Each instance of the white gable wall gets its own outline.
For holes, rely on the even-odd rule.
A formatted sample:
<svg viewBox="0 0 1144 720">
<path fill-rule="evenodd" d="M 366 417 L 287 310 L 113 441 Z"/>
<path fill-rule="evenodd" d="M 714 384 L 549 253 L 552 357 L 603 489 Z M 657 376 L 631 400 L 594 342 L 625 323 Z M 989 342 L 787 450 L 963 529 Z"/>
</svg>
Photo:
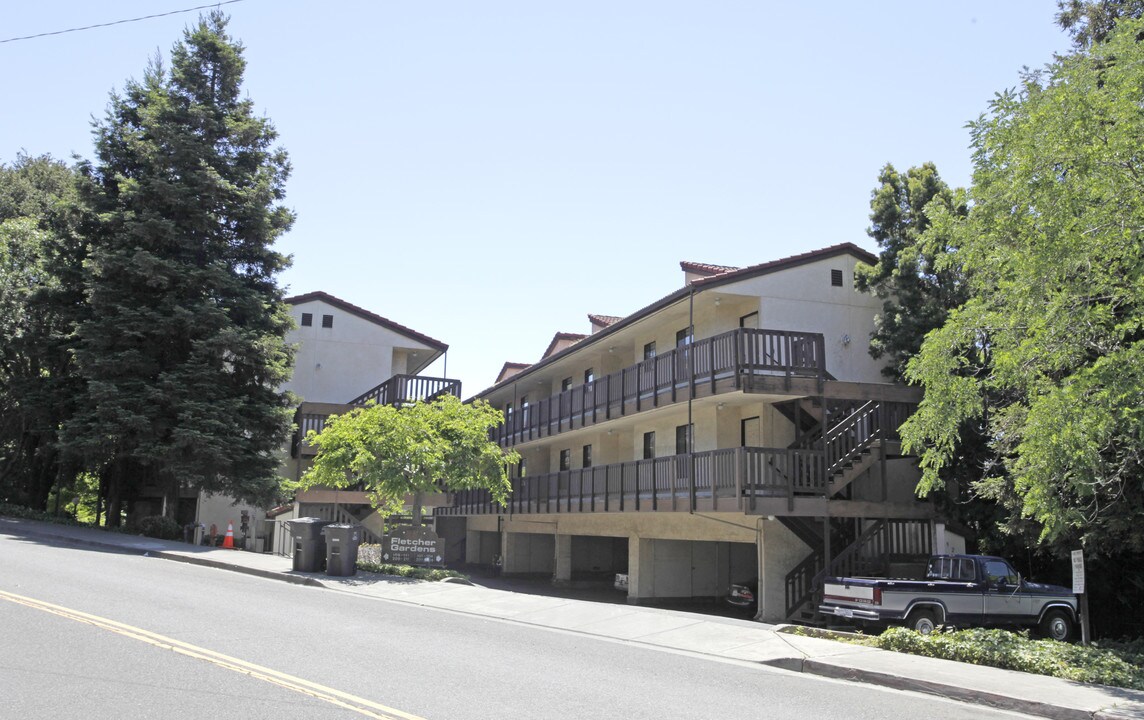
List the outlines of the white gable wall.
<svg viewBox="0 0 1144 720">
<path fill-rule="evenodd" d="M 888 381 L 880 372 L 885 362 L 873 360 L 868 351 L 870 337 L 875 328 L 874 319 L 881 311 L 882 301 L 874 295 L 856 291 L 854 285 L 854 270 L 859 261 L 851 255 L 840 255 L 704 291 L 710 293 L 726 292 L 759 297 L 759 328 L 813 332 L 824 334 L 827 371 L 839 380 L 880 383 Z M 834 268 L 842 271 L 844 284 L 840 287 L 831 286 L 831 272 Z"/>
<path fill-rule="evenodd" d="M 283 386 L 308 402 L 346 403 L 385 381 L 393 375 L 406 373 L 409 366 L 417 364 L 417 358 L 409 358 L 412 352 L 422 359 L 434 351 L 429 347 L 395 331 L 331 305 L 319 298 L 291 306 L 296 327 L 288 336 L 288 341 L 297 348 L 293 378 Z M 333 328 L 322 328 L 323 315 L 333 315 Z M 302 327 L 302 313 L 312 313 L 312 326 Z"/>
</svg>

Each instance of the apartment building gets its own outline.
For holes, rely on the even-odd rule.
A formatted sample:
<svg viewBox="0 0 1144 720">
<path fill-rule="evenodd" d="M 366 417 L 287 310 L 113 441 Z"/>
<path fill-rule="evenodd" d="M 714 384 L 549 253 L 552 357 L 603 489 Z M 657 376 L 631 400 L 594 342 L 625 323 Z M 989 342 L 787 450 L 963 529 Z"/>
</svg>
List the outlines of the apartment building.
<svg viewBox="0 0 1144 720">
<path fill-rule="evenodd" d="M 309 430 L 321 432 L 329 415 L 341 414 L 368 403 L 402 405 L 449 394 L 460 397 L 461 381 L 418 375 L 446 352 L 449 346 L 419 332 L 321 291 L 287 298 L 297 326 L 290 338 L 297 348 L 293 378 L 285 387 L 303 399 L 294 418 L 297 429 L 283 474 L 296 481 L 312 463 L 316 449 L 304 441 Z M 315 488 L 297 493 L 293 511 L 278 518 L 311 517 L 362 525 L 367 542 L 380 542 L 385 520 L 374 511 L 364 491 Z M 441 497 L 429 497 L 426 502 L 431 505 L 442 501 Z"/>
<path fill-rule="evenodd" d="M 902 456 L 896 429 L 920 399 L 917 390 L 887 383 L 866 348 L 881 301 L 854 290 L 854 267 L 877 259 L 854 244 L 842 244 L 741 269 L 683 261 L 683 287 L 627 316 L 589 315 L 590 334 L 557 333 L 537 363 L 506 362 L 494 385 L 475 396 L 505 411 L 506 423 L 494 433 L 496 441 L 521 453 L 508 505 L 496 506 L 481 490 L 455 494 L 451 506 L 436 508 L 439 529 L 464 535 L 468 563 L 501 563 L 504 574 L 549 574 L 558 582 L 628 574 L 628 601 L 640 603 L 719 597 L 734 583 L 759 579 L 759 619 L 774 621 L 799 618 L 812 609 L 816 585 L 825 573 L 881 574 L 930 554 L 936 535 L 933 508 L 913 495 L 919 473 L 914 459 Z"/>
</svg>

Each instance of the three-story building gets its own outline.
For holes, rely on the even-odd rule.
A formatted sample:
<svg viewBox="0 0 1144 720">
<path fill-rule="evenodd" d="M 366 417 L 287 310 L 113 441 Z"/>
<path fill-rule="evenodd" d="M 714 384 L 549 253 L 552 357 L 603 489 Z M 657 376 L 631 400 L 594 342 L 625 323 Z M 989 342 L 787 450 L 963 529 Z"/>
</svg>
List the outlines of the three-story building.
<svg viewBox="0 0 1144 720">
<path fill-rule="evenodd" d="M 811 607 L 816 582 L 826 571 L 876 575 L 929 553 L 934 537 L 932 507 L 913 496 L 919 474 L 914 459 L 902 456 L 896 430 L 920 397 L 916 390 L 887 382 L 866 347 L 881 305 L 877 298 L 854 290 L 855 265 L 877 261 L 873 255 L 849 243 L 745 268 L 684 262 L 685 286 L 626 317 L 590 314 L 591 335 L 558 333 L 538 363 L 506 363 L 496 383 L 476 396 L 503 410 L 506 420 L 494 440 L 521 453 L 508 505 L 497 506 L 481 491 L 456 494 L 451 507 L 438 508 L 439 525 L 466 536 L 466 559 L 473 563 L 503 562 L 503 573 L 550 573 L 557 582 L 625 573 L 630 603 L 721 597 L 731 584 L 758 579 L 759 618 L 774 621 L 797 618 Z"/>
</svg>

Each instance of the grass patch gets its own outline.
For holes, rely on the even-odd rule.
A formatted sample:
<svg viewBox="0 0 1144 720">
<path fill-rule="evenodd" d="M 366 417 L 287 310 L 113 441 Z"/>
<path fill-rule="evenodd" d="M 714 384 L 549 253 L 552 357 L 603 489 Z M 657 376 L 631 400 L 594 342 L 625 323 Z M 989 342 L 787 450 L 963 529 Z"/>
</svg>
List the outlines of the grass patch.
<svg viewBox="0 0 1144 720">
<path fill-rule="evenodd" d="M 1096 641 L 1087 646 L 1057 641 L 1031 639 L 1026 632 L 1016 633 L 1004 630 L 976 628 L 936 633 L 924 636 L 906 628 L 891 627 L 879 636 L 851 639 L 856 643 L 887 650 L 1050 676 L 1086 683 L 1093 683 L 1144 691 L 1144 641 Z"/>
<path fill-rule="evenodd" d="M 356 566 L 359 570 L 420 580 L 437 581 L 451 577 L 468 579 L 466 575 L 459 572 L 442 568 L 432 568 L 403 565 L 381 562 L 381 545 L 364 544 L 359 547 L 358 559 Z"/>
</svg>

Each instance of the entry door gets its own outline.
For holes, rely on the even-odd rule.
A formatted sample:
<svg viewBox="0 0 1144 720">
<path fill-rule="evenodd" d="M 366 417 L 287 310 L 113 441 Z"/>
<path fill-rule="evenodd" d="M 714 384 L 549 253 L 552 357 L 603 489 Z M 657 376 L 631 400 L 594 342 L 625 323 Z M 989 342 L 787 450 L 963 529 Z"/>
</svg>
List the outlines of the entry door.
<svg viewBox="0 0 1144 720">
<path fill-rule="evenodd" d="M 761 421 L 760 417 L 756 416 L 750 418 L 746 418 L 741 421 L 741 447 L 762 447 L 762 440 Z"/>
</svg>

